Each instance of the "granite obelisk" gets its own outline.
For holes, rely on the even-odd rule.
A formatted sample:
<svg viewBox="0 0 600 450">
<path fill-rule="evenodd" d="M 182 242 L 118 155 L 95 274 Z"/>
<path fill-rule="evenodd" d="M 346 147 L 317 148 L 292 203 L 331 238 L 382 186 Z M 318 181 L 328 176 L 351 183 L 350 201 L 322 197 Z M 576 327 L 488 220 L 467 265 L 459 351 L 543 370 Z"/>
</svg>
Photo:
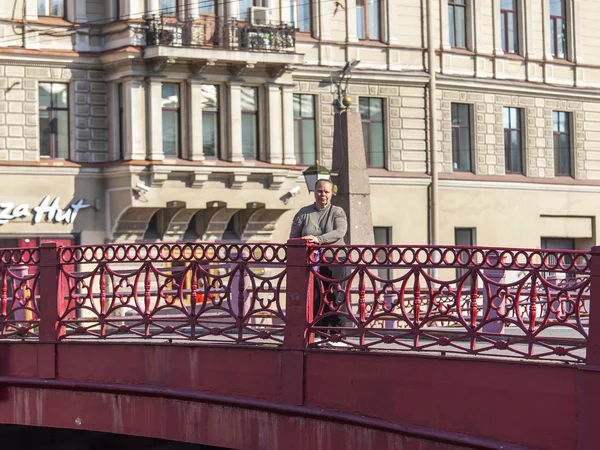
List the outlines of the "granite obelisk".
<svg viewBox="0 0 600 450">
<path fill-rule="evenodd" d="M 337 186 L 337 194 L 332 201 L 335 205 L 340 206 L 347 212 L 349 226 L 346 238 L 346 243 L 356 245 L 369 245 L 374 244 L 374 237 L 370 198 L 370 189 L 369 178 L 367 170 L 362 128 L 360 113 L 351 109 L 338 109 L 335 115 L 332 171 L 338 174 L 333 180 Z"/>
</svg>

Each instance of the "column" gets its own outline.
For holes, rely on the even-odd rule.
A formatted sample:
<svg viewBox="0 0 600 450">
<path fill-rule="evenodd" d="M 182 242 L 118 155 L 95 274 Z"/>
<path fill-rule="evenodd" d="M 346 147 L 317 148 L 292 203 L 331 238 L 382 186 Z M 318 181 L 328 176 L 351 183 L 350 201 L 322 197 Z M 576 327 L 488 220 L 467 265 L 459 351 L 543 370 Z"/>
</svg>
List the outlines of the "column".
<svg viewBox="0 0 600 450">
<path fill-rule="evenodd" d="M 89 28 L 81 27 L 75 35 L 76 39 L 75 47 L 77 51 L 82 52 L 87 52 L 90 50 L 89 41 Z M 79 23 L 87 23 L 87 17 L 86 0 L 76 0 L 74 3 L 75 10 L 74 11 L 74 22 Z"/>
<path fill-rule="evenodd" d="M 149 16 L 160 15 L 160 11 L 159 0 L 147 0 L 147 8 L 145 11 L 145 16 Z M 132 1 L 136 1 L 134 0 L 129 0 Z"/>
<path fill-rule="evenodd" d="M 267 18 L 268 22 L 280 21 L 278 15 L 279 17 L 280 12 L 278 12 L 276 16 L 272 13 L 277 9 L 275 8 L 279 9 L 276 1 L 274 0 L 266 0 L 266 5 L 268 9 L 267 14 Z"/>
<path fill-rule="evenodd" d="M 439 0 L 439 8 L 440 18 L 439 16 L 440 24 L 440 31 L 441 35 L 439 36 L 443 49 L 450 49 L 449 29 L 448 18 L 448 0 Z"/>
<path fill-rule="evenodd" d="M 187 17 L 194 19 L 198 19 L 200 12 L 200 3 L 196 0 L 186 0 L 186 4 L 185 8 L 187 12 Z"/>
<path fill-rule="evenodd" d="M 280 0 L 280 6 L 279 17 L 275 17 L 275 20 L 276 19 L 283 23 L 291 23 L 291 19 L 290 0 Z"/>
<path fill-rule="evenodd" d="M 501 28 L 501 18 L 500 14 L 501 4 L 500 6 L 501 0 L 492 0 L 492 10 L 493 32 L 493 49 L 494 55 L 503 55 L 502 43 Z M 519 9 L 521 16 L 523 15 L 523 10 Z"/>
<path fill-rule="evenodd" d="M 483 31 L 482 26 L 482 21 L 480 15 L 481 14 L 480 10 L 483 6 L 477 0 L 472 0 L 470 6 L 470 11 L 467 7 L 468 12 L 467 27 L 467 43 L 471 43 L 470 49 L 477 53 L 490 53 L 486 51 L 485 44 L 486 44 L 482 38 Z M 475 60 L 474 68 L 477 72 L 477 61 Z M 489 49 L 489 42 L 488 47 Z"/>
<path fill-rule="evenodd" d="M 327 19 L 331 13 L 329 9 L 326 8 L 322 1 L 316 1 L 312 4 L 318 7 L 318 11 L 319 13 L 317 18 L 318 28 L 318 38 L 321 40 L 330 40 L 330 28 L 331 24 Z M 349 4 L 346 4 L 346 12 L 349 8 Z M 352 0 L 352 1 L 355 6 L 355 0 Z M 321 61 L 323 58 L 321 55 L 320 57 Z"/>
<path fill-rule="evenodd" d="M 124 158 L 127 160 L 144 160 L 146 157 L 145 118 L 145 110 L 144 85 L 143 78 L 139 77 L 134 77 L 123 80 L 123 113 L 124 117 L 123 132 Z"/>
<path fill-rule="evenodd" d="M 29 29 L 24 35 L 24 48 L 29 49 L 33 49 L 40 50 L 39 35 L 39 30 Z M 29 1 L 25 3 L 24 18 L 26 20 L 38 20 L 37 7 L 37 2 Z M 9 25 L 4 25 L 7 27 Z"/>
<path fill-rule="evenodd" d="M 162 128 L 162 79 L 158 78 L 149 78 L 147 84 L 147 111 L 148 123 L 147 146 L 148 147 L 147 158 L 151 160 L 164 160 L 164 156 L 162 144 L 162 139 L 163 135 Z"/>
<path fill-rule="evenodd" d="M 549 0 L 542 0 L 542 22 L 543 38 L 544 60 L 552 60 L 553 58 L 551 48 L 551 41 L 550 18 L 550 7 Z M 546 73 L 546 71 L 543 72 Z"/>
<path fill-rule="evenodd" d="M 294 149 L 294 119 L 293 112 L 294 108 L 293 101 L 293 85 L 282 86 L 282 104 L 283 148 L 283 163 L 287 165 L 296 165 L 296 159 Z"/>
<path fill-rule="evenodd" d="M 228 135 L 228 140 L 229 144 L 228 153 L 225 158 L 232 162 L 241 162 L 244 160 L 242 152 L 242 128 L 241 123 L 242 119 L 241 114 L 241 84 L 237 82 L 229 82 L 227 86 L 228 90 L 228 94 L 227 116 L 229 124 Z"/>
<path fill-rule="evenodd" d="M 123 0 L 124 3 L 121 5 L 121 9 L 120 14 L 129 18 L 130 19 L 138 19 L 144 17 L 144 4 L 143 0 Z"/>
<path fill-rule="evenodd" d="M 401 43 L 398 37 L 398 28 L 397 19 L 399 8 L 397 0 L 385 0 L 386 16 L 386 40 L 388 44 L 393 45 L 397 45 Z"/>
<path fill-rule="evenodd" d="M 83 23 L 87 22 L 87 11 L 86 4 L 87 0 L 76 0 L 75 5 L 75 22 L 79 23 Z"/>
<path fill-rule="evenodd" d="M 109 150 L 108 157 L 108 161 L 118 160 L 120 156 L 119 114 L 118 101 L 118 83 L 114 81 L 110 81 L 108 84 L 107 92 L 108 91 L 107 101 L 108 117 L 108 146 Z"/>
<path fill-rule="evenodd" d="M 230 18 L 234 17 L 239 19 L 240 17 L 239 6 L 239 2 L 236 0 L 232 0 L 227 3 L 227 17 Z"/>
<path fill-rule="evenodd" d="M 345 8 L 347 27 L 347 33 L 346 42 L 358 42 L 357 31 L 356 3 L 356 0 L 346 0 L 346 10 Z M 328 20 L 322 20 L 323 23 L 322 26 L 329 28 L 330 24 Z"/>
<path fill-rule="evenodd" d="M 570 24 L 568 25 L 570 29 L 569 36 L 572 40 L 572 45 L 569 46 L 573 51 L 571 57 L 571 61 L 579 64 L 584 63 L 583 57 L 582 46 L 583 27 L 581 19 L 581 2 L 578 0 L 573 0 L 573 3 L 570 8 L 571 16 Z"/>
<path fill-rule="evenodd" d="M 267 161 L 274 164 L 281 164 L 282 162 L 283 151 L 282 144 L 282 127 L 283 123 L 282 116 L 282 93 L 279 85 L 273 84 L 267 84 L 267 91 L 268 117 L 267 129 L 268 135 L 268 154 Z"/>
<path fill-rule="evenodd" d="M 29 1 L 25 3 L 25 12 L 24 10 L 25 15 L 24 19 L 27 20 L 36 20 L 38 19 L 37 8 L 37 2 Z M 0 3 L 4 3 L 6 2 L 2 2 Z M 6 6 L 3 7 L 6 8 Z"/>
<path fill-rule="evenodd" d="M 203 151 L 202 95 L 202 80 L 188 79 L 187 81 L 188 85 L 189 99 L 188 107 L 189 153 L 189 159 L 193 161 L 202 161 L 205 159 Z"/>
</svg>

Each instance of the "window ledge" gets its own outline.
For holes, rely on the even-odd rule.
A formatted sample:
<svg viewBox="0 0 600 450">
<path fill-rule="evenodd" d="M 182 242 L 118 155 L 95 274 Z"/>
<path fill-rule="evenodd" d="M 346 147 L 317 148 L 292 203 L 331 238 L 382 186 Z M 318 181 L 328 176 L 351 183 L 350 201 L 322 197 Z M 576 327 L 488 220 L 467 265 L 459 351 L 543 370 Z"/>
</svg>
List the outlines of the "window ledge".
<svg viewBox="0 0 600 450">
<path fill-rule="evenodd" d="M 503 53 L 499 53 L 496 57 L 513 60 L 524 61 L 525 61 L 526 58 L 522 55 L 516 53 L 512 53 L 504 52 Z"/>
<path fill-rule="evenodd" d="M 473 56 L 478 55 L 474 51 L 464 48 L 452 47 L 448 49 L 442 49 L 441 52 L 444 53 L 456 54 Z"/>
<path fill-rule="evenodd" d="M 68 21 L 63 18 L 54 16 L 38 16 L 38 20 L 28 22 L 33 23 L 44 25 L 61 26 L 69 27 L 76 26 L 78 27 L 79 25 Z"/>
</svg>

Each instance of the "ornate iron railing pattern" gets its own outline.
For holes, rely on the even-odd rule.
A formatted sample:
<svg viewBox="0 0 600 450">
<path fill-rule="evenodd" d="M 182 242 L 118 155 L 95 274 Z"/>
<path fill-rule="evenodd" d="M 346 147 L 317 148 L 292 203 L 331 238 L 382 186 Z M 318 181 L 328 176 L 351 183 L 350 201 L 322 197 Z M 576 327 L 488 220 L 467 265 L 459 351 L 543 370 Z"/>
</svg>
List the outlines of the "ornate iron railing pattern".
<svg viewBox="0 0 600 450">
<path fill-rule="evenodd" d="M 373 349 L 497 356 L 581 362 L 585 360 L 585 347 L 588 340 L 587 320 L 590 295 L 590 255 L 585 252 L 571 252 L 518 249 L 496 249 L 457 247 L 338 247 L 314 248 L 308 256 L 319 294 L 324 300 L 309 327 L 322 340 L 364 350 Z M 347 276 L 336 280 L 325 277 L 315 268 L 319 265 L 344 265 Z M 347 321 L 345 327 L 322 326 L 325 319 L 338 315 Z M 395 270 L 395 274 L 389 277 L 379 275 L 382 270 Z"/>
<path fill-rule="evenodd" d="M 39 273 L 37 269 L 40 257 L 39 248 L 17 248 L 0 250 L 0 338 L 37 338 L 39 323 Z"/>
<path fill-rule="evenodd" d="M 60 339 L 67 340 L 86 336 L 105 339 L 162 338 L 172 341 L 181 340 L 241 343 L 258 341 L 281 344 L 285 316 L 283 307 L 285 272 L 285 246 L 271 244 L 177 244 L 147 244 L 67 247 L 59 249 L 61 263 L 61 277 L 67 285 L 68 292 L 63 294 L 66 304 L 59 317 Z M 90 269 L 79 272 L 70 271 L 66 267 L 74 262 Z"/>
<path fill-rule="evenodd" d="M 585 348 L 589 341 L 592 252 L 468 247 L 394 246 L 314 246 L 291 241 L 287 245 L 267 243 L 161 243 L 8 249 L 0 251 L 0 339 L 87 340 L 149 340 L 288 345 L 311 348 L 339 344 L 364 351 L 406 351 L 436 354 L 480 355 L 538 360 L 585 361 Z M 346 274 L 338 279 L 325 278 L 317 269 L 323 266 L 345 266 Z M 346 327 L 325 327 L 318 321 L 335 315 L 346 318 Z M 284 331 L 288 325 L 304 330 L 298 341 L 286 344 Z M 314 287 L 324 301 L 318 311 L 313 311 Z M 332 302 L 335 291 L 341 292 L 341 303 Z"/>
<path fill-rule="evenodd" d="M 235 19 L 211 16 L 204 16 L 199 19 L 180 21 L 172 17 L 156 16 L 147 19 L 146 44 L 150 46 L 217 48 L 232 50 L 267 52 L 293 52 L 295 47 L 295 30 L 291 25 L 284 23 L 271 23 L 264 25 L 253 25 L 247 22 Z"/>
</svg>

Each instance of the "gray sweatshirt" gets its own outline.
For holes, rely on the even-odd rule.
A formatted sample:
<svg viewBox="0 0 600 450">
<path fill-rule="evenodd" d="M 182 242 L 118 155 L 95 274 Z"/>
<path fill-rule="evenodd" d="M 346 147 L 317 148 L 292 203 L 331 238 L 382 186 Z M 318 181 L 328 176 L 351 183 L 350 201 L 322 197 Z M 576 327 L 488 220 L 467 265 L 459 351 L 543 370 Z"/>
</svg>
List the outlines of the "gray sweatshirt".
<svg viewBox="0 0 600 450">
<path fill-rule="evenodd" d="M 320 244 L 344 244 L 344 237 L 346 234 L 348 225 L 346 215 L 344 211 L 341 207 L 330 205 L 320 210 L 313 204 L 301 208 L 295 216 L 292 223 L 290 234 L 290 238 L 298 238 L 310 235 L 317 237 Z M 329 209 L 331 209 L 331 212 L 327 218 Z"/>
</svg>

